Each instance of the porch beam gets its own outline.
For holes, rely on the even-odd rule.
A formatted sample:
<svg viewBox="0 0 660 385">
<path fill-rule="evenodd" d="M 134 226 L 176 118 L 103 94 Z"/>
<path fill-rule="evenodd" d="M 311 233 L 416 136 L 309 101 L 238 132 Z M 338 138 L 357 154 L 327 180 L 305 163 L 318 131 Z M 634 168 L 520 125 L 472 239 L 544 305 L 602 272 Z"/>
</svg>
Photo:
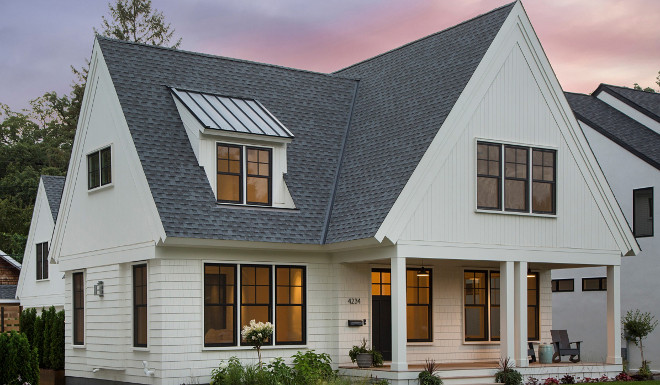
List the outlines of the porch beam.
<svg viewBox="0 0 660 385">
<path fill-rule="evenodd" d="M 406 344 L 407 344 L 406 293 L 406 257 L 395 256 L 391 258 L 391 308 L 392 330 L 392 357 L 391 370 L 396 371 L 405 371 L 408 369 Z"/>
<path fill-rule="evenodd" d="M 500 263 L 500 356 L 502 359 L 507 358 L 511 360 L 515 360 L 515 331 L 514 318 L 515 314 L 514 303 L 514 261 L 504 261 Z"/>
<path fill-rule="evenodd" d="M 527 262 L 516 262 L 514 270 L 515 278 L 515 335 L 515 362 L 517 367 L 527 367 L 529 362 L 527 352 L 528 333 L 527 316 L 527 276 L 528 266 Z"/>
<path fill-rule="evenodd" d="M 607 266 L 607 353 L 607 364 L 622 364 L 621 349 L 621 323 L 620 292 L 621 288 L 620 283 L 620 266 Z"/>
</svg>

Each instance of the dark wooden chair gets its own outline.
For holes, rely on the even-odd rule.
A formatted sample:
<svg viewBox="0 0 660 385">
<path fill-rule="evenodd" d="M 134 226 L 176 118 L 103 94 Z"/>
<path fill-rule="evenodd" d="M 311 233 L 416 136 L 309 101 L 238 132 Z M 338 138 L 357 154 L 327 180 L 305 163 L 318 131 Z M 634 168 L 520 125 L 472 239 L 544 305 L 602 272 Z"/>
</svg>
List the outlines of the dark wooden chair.
<svg viewBox="0 0 660 385">
<path fill-rule="evenodd" d="M 582 341 L 569 341 L 567 330 L 551 330 L 551 334 L 554 347 L 553 362 L 557 363 L 561 361 L 561 356 L 570 356 L 569 361 L 576 363 L 580 361 L 580 345 Z M 575 347 L 570 346 L 575 344 Z"/>
<path fill-rule="evenodd" d="M 529 361 L 529 363 L 533 363 L 536 362 L 536 357 L 534 347 L 532 342 L 528 342 L 528 356 L 530 356 L 531 357 Z"/>
</svg>

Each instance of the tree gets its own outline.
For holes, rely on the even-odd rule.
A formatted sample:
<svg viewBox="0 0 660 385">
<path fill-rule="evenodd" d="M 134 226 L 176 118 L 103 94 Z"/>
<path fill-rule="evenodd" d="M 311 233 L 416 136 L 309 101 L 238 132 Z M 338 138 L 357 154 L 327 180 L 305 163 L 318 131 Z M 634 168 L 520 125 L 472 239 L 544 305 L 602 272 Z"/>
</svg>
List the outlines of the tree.
<svg viewBox="0 0 660 385">
<path fill-rule="evenodd" d="M 172 38 L 175 30 L 171 27 L 170 23 L 165 22 L 163 14 L 156 9 L 152 10 L 151 5 L 151 0 L 116 0 L 114 7 L 110 2 L 109 5 L 111 20 L 102 17 L 103 30 L 102 34 L 109 37 L 113 37 L 122 40 L 161 46 L 168 44 Z M 179 48 L 181 41 L 181 37 L 172 46 L 172 48 Z"/>
<path fill-rule="evenodd" d="M 638 309 L 636 310 L 627 312 L 622 321 L 623 331 L 626 338 L 631 341 L 640 348 L 640 352 L 642 361 L 642 368 L 648 368 L 648 363 L 644 360 L 643 343 L 643 339 L 653 332 L 656 327 L 658 322 L 650 312 L 642 312 Z"/>
<path fill-rule="evenodd" d="M 637 83 L 634 83 L 634 87 L 632 87 L 636 90 L 640 90 L 646 92 L 653 93 L 660 92 L 660 71 L 658 71 L 658 75 L 656 78 L 656 84 L 659 88 L 657 91 L 651 87 L 647 87 L 643 88 Z"/>
</svg>

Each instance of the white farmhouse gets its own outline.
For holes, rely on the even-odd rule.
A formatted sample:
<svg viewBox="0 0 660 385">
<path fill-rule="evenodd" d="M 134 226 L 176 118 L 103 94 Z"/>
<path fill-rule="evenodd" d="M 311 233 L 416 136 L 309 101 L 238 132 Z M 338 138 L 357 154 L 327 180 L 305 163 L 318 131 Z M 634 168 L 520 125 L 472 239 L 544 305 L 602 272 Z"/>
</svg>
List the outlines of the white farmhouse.
<svg viewBox="0 0 660 385">
<path fill-rule="evenodd" d="M 469 370 L 450 372 L 468 382 L 492 381 L 493 363 L 500 357 L 511 357 L 526 375 L 621 371 L 619 285 L 621 259 L 640 250 L 575 118 L 520 2 L 516 2 L 331 74 L 326 74 L 96 37 L 82 110 L 50 253 L 65 275 L 67 384 L 139 383 L 144 384 L 179 384 L 192 378 L 205 383 L 220 360 L 233 356 L 254 363 L 257 354 L 240 339 L 239 329 L 253 319 L 274 323 L 274 342 L 262 350 L 266 360 L 308 348 L 327 353 L 347 375 L 368 375 L 351 367 L 347 351 L 364 337 L 386 356 L 387 366 L 373 374 L 397 384 L 415 383 L 420 364 L 429 357 L 447 365 L 472 365 Z M 528 366 L 528 341 L 549 342 L 552 325 L 551 268 L 602 266 L 608 271 L 607 355 L 605 364 L 546 367 Z"/>
<path fill-rule="evenodd" d="M 23 259 L 23 266 L 21 270 L 16 291 L 16 296 L 23 308 L 37 308 L 38 315 L 42 309 L 54 306 L 58 311 L 64 309 L 64 275 L 57 264 L 49 258 L 49 253 L 65 180 L 64 176 L 48 176 L 41 176 Z"/>
<path fill-rule="evenodd" d="M 654 217 L 658 216 L 658 208 L 653 204 L 660 192 L 660 95 L 626 88 L 601 84 L 592 95 L 567 93 L 566 96 L 631 227 L 642 250 L 638 257 L 624 259 L 621 268 L 621 300 L 622 312 L 637 309 L 651 312 L 660 318 L 660 305 L 656 294 L 660 288 L 658 277 L 660 273 L 660 239 L 654 226 Z M 553 323 L 556 328 L 568 329 L 575 338 L 583 340 L 584 358 L 596 362 L 605 361 L 606 331 L 606 273 L 604 268 L 553 270 Z M 645 358 L 651 361 L 651 368 L 660 369 L 660 329 L 652 334 L 645 343 Z M 627 348 L 631 368 L 642 366 L 638 348 L 631 343 Z M 576 319 L 573 314 L 581 314 Z"/>
</svg>

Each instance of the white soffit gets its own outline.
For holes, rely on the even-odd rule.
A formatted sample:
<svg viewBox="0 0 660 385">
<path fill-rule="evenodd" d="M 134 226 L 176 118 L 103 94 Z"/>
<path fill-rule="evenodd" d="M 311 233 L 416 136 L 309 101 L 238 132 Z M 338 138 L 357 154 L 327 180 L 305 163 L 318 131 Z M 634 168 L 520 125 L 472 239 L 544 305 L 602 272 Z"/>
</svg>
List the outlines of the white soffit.
<svg viewBox="0 0 660 385">
<path fill-rule="evenodd" d="M 293 134 L 260 103 L 256 100 L 227 97 L 190 91 L 179 90 L 171 88 L 172 92 L 206 128 L 232 132 L 288 138 L 293 138 Z"/>
</svg>

